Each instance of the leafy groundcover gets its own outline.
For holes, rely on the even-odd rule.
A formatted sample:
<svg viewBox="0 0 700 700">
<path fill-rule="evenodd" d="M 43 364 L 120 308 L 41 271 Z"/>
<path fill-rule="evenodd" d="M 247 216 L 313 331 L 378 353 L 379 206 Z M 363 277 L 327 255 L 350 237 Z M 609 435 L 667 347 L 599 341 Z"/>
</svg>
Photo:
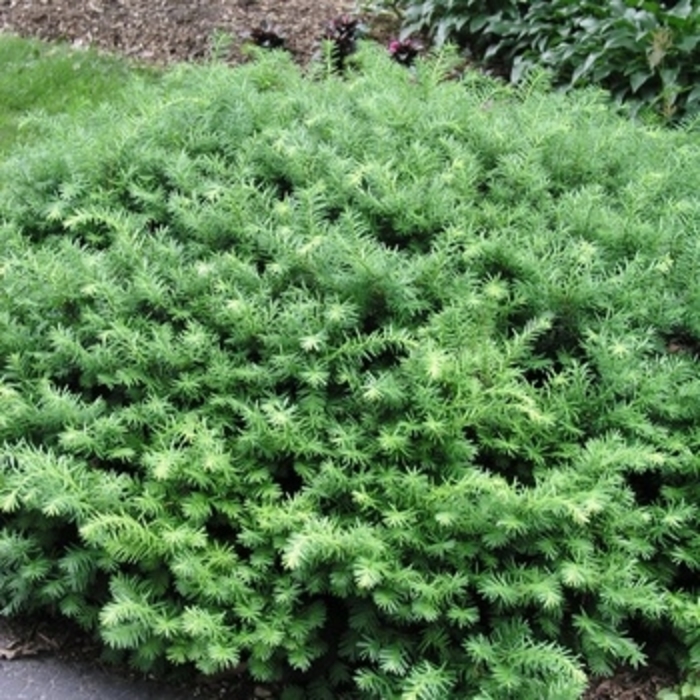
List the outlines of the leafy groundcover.
<svg viewBox="0 0 700 700">
<path fill-rule="evenodd" d="M 615 115 L 598 91 L 554 95 L 537 75 L 516 91 L 474 74 L 446 83 L 446 56 L 405 69 L 364 45 L 346 76 L 302 74 L 284 54 L 265 55 L 245 67 L 181 67 L 156 86 L 134 87 L 119 108 L 101 107 L 85 118 L 43 123 L 44 137 L 0 166 L 0 604 L 3 614 L 50 609 L 76 620 L 146 669 L 166 661 L 211 673 L 238 668 L 260 680 L 281 681 L 287 698 L 566 700 L 580 697 L 588 674 L 672 657 L 687 671 L 700 663 L 697 573 L 699 563 L 700 348 L 700 150 L 696 132 L 641 129 Z"/>
</svg>

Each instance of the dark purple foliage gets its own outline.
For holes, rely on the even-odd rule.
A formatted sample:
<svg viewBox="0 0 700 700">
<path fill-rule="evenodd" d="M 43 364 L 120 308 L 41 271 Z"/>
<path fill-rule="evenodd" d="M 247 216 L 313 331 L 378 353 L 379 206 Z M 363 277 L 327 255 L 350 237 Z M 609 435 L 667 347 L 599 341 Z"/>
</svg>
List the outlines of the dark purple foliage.
<svg viewBox="0 0 700 700">
<path fill-rule="evenodd" d="M 348 56 L 355 52 L 359 29 L 359 20 L 348 15 L 341 15 L 328 23 L 323 38 L 333 43 L 333 56 L 336 70 L 342 71 L 345 66 L 345 62 Z"/>
<path fill-rule="evenodd" d="M 422 49 L 422 45 L 417 41 L 410 39 L 394 40 L 389 43 L 388 49 L 391 57 L 399 63 L 406 66 L 411 66 Z"/>
<path fill-rule="evenodd" d="M 260 26 L 254 29 L 250 33 L 250 39 L 258 46 L 267 49 L 278 49 L 285 48 L 285 37 L 280 34 L 277 28 L 273 26 L 266 21 L 263 21 Z"/>
</svg>

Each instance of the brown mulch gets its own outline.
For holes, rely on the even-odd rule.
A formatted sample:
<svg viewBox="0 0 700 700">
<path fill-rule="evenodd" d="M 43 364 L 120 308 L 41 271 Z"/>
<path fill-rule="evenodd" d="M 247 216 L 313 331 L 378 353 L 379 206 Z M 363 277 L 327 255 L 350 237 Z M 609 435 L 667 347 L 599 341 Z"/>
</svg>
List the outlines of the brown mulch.
<svg viewBox="0 0 700 700">
<path fill-rule="evenodd" d="M 163 64 L 172 62 L 201 60 L 209 56 L 213 35 L 223 31 L 233 39 L 232 60 L 240 59 L 240 46 L 251 31 L 265 23 L 273 26 L 286 40 L 286 45 L 301 63 L 306 63 L 318 49 L 320 39 L 329 21 L 342 14 L 353 13 L 355 0 L 0 0 L 0 30 L 47 40 L 61 40 L 80 47 L 89 45 L 137 59 Z"/>
<path fill-rule="evenodd" d="M 328 22 L 339 15 L 354 12 L 355 0 L 0 0 L 0 31 L 49 40 L 65 41 L 77 47 L 93 46 L 131 58 L 161 64 L 183 61 L 200 61 L 211 55 L 212 39 L 217 32 L 224 32 L 234 40 L 228 58 L 234 62 L 242 58 L 241 46 L 253 29 L 268 23 L 285 39 L 285 44 L 300 63 L 306 64 L 318 50 L 320 39 Z M 9 623 L 0 618 L 0 659 L 16 659 L 35 654 L 49 653 L 68 658 L 80 657 L 97 662 L 99 649 L 94 642 L 64 624 Z M 673 684 L 674 680 L 669 674 L 649 669 L 639 672 L 623 669 L 611 678 L 592 680 L 583 700 L 655 700 L 660 689 Z M 197 684 L 193 697 L 221 697 L 242 682 L 234 679 L 220 679 L 214 684 Z M 379 32 L 385 39 L 393 29 L 380 28 Z M 258 686 L 254 695 L 261 697 L 265 690 Z"/>
<path fill-rule="evenodd" d="M 672 675 L 667 672 L 654 669 L 645 669 L 641 671 L 622 669 L 611 678 L 599 679 L 592 679 L 589 688 L 581 700 L 656 700 L 659 690 L 673 686 L 677 682 Z"/>
</svg>

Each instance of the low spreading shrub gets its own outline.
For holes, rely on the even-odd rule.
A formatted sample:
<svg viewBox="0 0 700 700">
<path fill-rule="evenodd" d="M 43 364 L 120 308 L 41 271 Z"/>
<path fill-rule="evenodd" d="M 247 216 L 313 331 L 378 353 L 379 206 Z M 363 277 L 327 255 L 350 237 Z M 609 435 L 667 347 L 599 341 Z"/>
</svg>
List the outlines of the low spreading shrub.
<svg viewBox="0 0 700 700">
<path fill-rule="evenodd" d="M 572 700 L 581 694 L 587 675 L 667 655 L 692 670 L 700 663 L 698 630 L 700 350 L 700 156 L 696 133 L 635 128 L 611 111 L 598 91 L 551 95 L 538 77 L 513 90 L 473 73 L 445 83 L 449 55 L 406 69 L 375 48 L 361 46 L 345 76 L 305 78 L 282 51 L 242 67 L 182 67 L 151 88 L 132 87 L 124 105 L 96 109 L 89 119 L 46 123 L 44 139 L 0 165 L 0 605 L 4 615 L 43 609 L 71 617 L 144 669 L 166 661 L 212 673 L 233 668 L 285 686 L 285 697 L 412 699 Z"/>
<path fill-rule="evenodd" d="M 403 17 L 407 33 L 419 30 L 428 32 L 439 45 L 449 40 L 469 45 L 478 58 L 509 69 L 511 79 L 516 82 L 534 66 L 543 66 L 553 71 L 559 84 L 569 86 L 593 83 L 609 89 L 616 98 L 629 104 L 635 112 L 643 107 L 662 116 L 668 121 L 700 112 L 700 3 L 696 0 L 662 2 L 643 0 L 613 0 L 603 3 L 593 0 L 537 0 L 531 3 L 514 0 L 402 0 L 398 4 L 378 0 L 377 9 L 389 4 Z"/>
</svg>

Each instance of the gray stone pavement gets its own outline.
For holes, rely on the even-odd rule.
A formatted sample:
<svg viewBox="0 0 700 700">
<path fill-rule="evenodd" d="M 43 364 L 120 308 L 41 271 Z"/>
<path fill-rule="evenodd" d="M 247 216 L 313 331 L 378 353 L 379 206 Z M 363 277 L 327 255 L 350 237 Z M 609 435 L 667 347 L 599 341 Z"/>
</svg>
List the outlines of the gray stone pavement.
<svg viewBox="0 0 700 700">
<path fill-rule="evenodd" d="M 128 669 L 110 667 L 99 660 L 99 648 L 74 627 L 61 621 L 37 620 L 9 620 L 0 616 L 0 700 L 246 700 L 268 698 L 272 695 L 259 687 L 243 690 L 239 678 L 203 684 L 194 677 L 190 679 L 179 677 L 170 684 L 167 679 L 149 680 L 130 673 Z"/>
<path fill-rule="evenodd" d="M 9 660 L 0 660 L 0 700 L 189 700 L 195 697 L 194 693 L 152 682 L 132 680 L 113 672 L 95 668 L 88 663 L 69 661 L 50 656 Z"/>
</svg>

